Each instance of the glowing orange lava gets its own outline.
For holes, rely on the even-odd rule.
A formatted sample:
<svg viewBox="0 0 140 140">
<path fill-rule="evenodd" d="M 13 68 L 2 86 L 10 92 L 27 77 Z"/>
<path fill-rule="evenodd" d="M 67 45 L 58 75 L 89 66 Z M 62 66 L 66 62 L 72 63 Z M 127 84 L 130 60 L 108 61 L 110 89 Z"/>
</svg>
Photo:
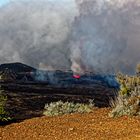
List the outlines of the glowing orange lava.
<svg viewBox="0 0 140 140">
<path fill-rule="evenodd" d="M 81 76 L 79 75 L 73 75 L 73 78 L 78 79 L 80 79 Z"/>
</svg>

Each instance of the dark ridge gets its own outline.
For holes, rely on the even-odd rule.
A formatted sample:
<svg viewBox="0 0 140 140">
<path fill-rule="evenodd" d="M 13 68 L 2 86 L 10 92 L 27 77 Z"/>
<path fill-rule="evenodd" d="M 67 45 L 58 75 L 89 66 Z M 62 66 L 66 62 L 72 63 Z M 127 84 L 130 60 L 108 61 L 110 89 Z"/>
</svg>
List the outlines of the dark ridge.
<svg viewBox="0 0 140 140">
<path fill-rule="evenodd" d="M 21 62 L 18 62 L 14 63 L 9 63 L 1 64 L 0 67 L 0 71 L 4 71 L 5 69 L 9 69 L 15 72 L 16 73 L 29 72 L 35 72 L 36 70 L 36 69 L 32 67 L 25 64 L 19 63 Z"/>
<path fill-rule="evenodd" d="M 73 75 L 72 71 L 68 71 L 66 72 L 58 70 L 52 71 L 42 71 L 34 68 L 25 64 L 19 63 L 7 63 L 5 64 L 1 64 L 0 67 L 0 75 L 1 77 L 0 82 L 4 82 L 8 86 L 7 82 L 13 83 L 17 83 L 22 84 L 20 83 L 29 84 L 33 83 L 32 84 L 36 83 L 40 84 L 45 83 L 54 86 L 58 86 L 61 88 L 66 88 L 71 87 L 71 88 L 76 85 L 90 87 L 94 87 L 94 85 L 100 83 L 103 85 L 115 88 L 118 88 L 119 86 L 115 78 L 115 75 L 108 75 L 89 73 L 85 73 L 83 76 L 82 74 L 80 79 L 78 79 L 74 78 Z"/>
</svg>

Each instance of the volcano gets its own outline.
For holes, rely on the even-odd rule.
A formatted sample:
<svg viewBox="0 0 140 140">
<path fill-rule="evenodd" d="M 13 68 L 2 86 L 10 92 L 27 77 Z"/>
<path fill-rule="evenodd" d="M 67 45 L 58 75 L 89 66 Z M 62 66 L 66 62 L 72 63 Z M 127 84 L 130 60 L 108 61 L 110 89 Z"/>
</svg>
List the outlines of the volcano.
<svg viewBox="0 0 140 140">
<path fill-rule="evenodd" d="M 0 73 L 1 77 L 4 77 L 5 81 L 7 77 L 7 79 L 11 79 L 11 77 L 14 77 L 12 81 L 12 83 L 22 83 L 26 84 L 31 83 L 35 84 L 36 83 L 40 84 L 42 83 L 51 86 L 62 87 L 72 87 L 79 86 L 88 88 L 89 87 L 94 87 L 94 85 L 100 83 L 103 85 L 115 88 L 119 87 L 118 86 L 118 84 L 116 80 L 114 75 L 106 75 L 90 73 L 85 73 L 85 74 L 80 76 L 79 74 L 73 74 L 73 72 L 71 71 L 66 72 L 58 70 L 52 71 L 47 71 L 39 70 L 25 64 L 19 63 L 8 63 L 6 64 L 1 64 L 0 67 Z M 10 82 L 9 83 L 10 85 Z"/>
</svg>

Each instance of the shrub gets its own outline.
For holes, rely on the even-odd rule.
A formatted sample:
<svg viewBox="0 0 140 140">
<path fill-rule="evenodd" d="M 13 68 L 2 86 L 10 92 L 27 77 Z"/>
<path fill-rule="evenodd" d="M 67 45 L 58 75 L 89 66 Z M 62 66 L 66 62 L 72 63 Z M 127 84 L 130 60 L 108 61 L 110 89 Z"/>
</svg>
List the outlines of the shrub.
<svg viewBox="0 0 140 140">
<path fill-rule="evenodd" d="M 8 112 L 5 111 L 5 106 L 7 99 L 7 97 L 2 94 L 2 91 L 0 91 L 0 122 L 8 121 L 12 119 L 11 118 L 7 116 L 9 115 Z"/>
<path fill-rule="evenodd" d="M 89 104 L 74 103 L 72 102 L 64 102 L 60 101 L 51 103 L 50 104 L 46 104 L 44 109 L 45 109 L 43 113 L 44 115 L 49 116 L 54 116 L 59 115 L 68 114 L 76 112 L 78 113 L 91 112 L 93 107 L 94 107 L 94 104 L 92 100 L 91 101 L 90 99 Z"/>
<path fill-rule="evenodd" d="M 117 79 L 120 84 L 120 89 L 118 95 L 118 97 L 116 97 L 116 100 L 111 102 L 111 105 L 113 109 L 109 114 L 110 117 L 117 117 L 125 115 L 131 116 L 129 115 L 140 115 L 140 76 L 137 75 L 133 76 L 124 75 L 120 73 L 117 75 Z"/>
<path fill-rule="evenodd" d="M 110 117 L 120 117 L 126 115 L 131 116 L 136 115 L 140 115 L 140 107 L 139 109 L 140 98 L 138 97 L 123 98 L 122 96 L 117 96 L 119 97 L 116 97 L 115 103 L 113 100 L 112 107 L 113 109 L 109 114 Z"/>
<path fill-rule="evenodd" d="M 140 75 L 140 64 L 137 64 L 136 69 L 136 73 L 139 77 Z"/>
</svg>

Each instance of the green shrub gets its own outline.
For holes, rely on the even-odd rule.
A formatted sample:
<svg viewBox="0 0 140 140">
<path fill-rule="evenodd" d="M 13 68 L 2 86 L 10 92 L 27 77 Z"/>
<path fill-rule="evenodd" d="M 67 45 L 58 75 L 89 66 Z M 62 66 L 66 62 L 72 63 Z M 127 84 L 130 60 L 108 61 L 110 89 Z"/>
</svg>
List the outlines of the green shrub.
<svg viewBox="0 0 140 140">
<path fill-rule="evenodd" d="M 77 113 L 91 112 L 93 107 L 94 107 L 94 104 L 92 100 L 91 101 L 90 99 L 89 104 L 74 103 L 72 102 L 64 102 L 60 101 L 51 103 L 50 104 L 46 104 L 44 109 L 45 109 L 43 113 L 44 115 L 49 116 L 53 116 L 67 114 L 78 112 Z"/>
<path fill-rule="evenodd" d="M 2 91 L 0 91 L 0 122 L 8 121 L 12 119 L 11 118 L 7 116 L 9 115 L 8 112 L 5 111 L 5 106 L 7 99 L 7 97 L 2 94 Z"/>
<path fill-rule="evenodd" d="M 117 79 L 120 84 L 120 89 L 118 93 L 118 97 L 116 97 L 116 100 L 111 102 L 111 105 L 113 109 L 109 114 L 110 117 L 117 117 L 125 115 L 131 116 L 129 115 L 140 115 L 140 76 L 136 75 L 132 76 L 124 75 L 120 73 L 117 75 Z"/>
</svg>

